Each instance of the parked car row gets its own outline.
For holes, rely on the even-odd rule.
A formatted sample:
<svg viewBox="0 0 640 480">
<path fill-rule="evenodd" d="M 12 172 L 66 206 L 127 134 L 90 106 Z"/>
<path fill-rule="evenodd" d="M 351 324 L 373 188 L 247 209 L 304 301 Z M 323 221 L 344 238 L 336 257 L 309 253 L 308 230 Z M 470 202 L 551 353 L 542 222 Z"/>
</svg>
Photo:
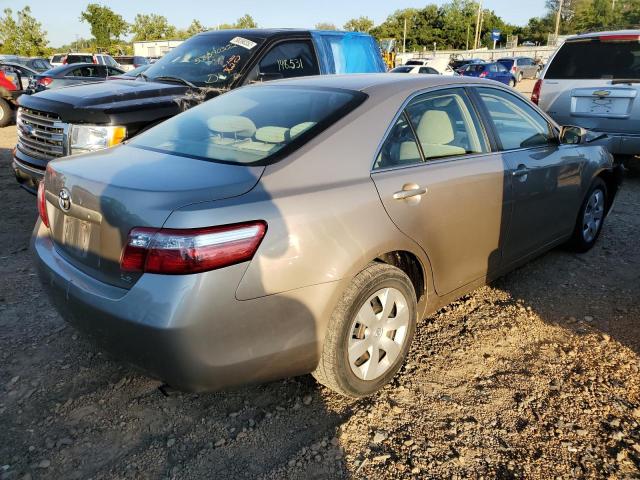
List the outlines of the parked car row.
<svg viewBox="0 0 640 480">
<path fill-rule="evenodd" d="M 440 74 L 387 75 L 376 42 L 366 33 L 273 29 L 211 31 L 194 36 L 154 63 L 111 79 L 20 96 L 13 166 L 19 184 L 36 193 L 39 216 L 32 240 L 42 284 L 62 316 L 114 354 L 175 387 L 191 390 L 208 390 L 308 373 L 343 396 L 360 397 L 374 393 L 393 378 L 407 357 L 418 321 L 446 304 L 556 246 L 567 244 L 580 253 L 595 245 L 621 182 L 621 170 L 596 134 L 568 122 L 563 126 L 534 104 L 498 82 L 513 85 L 526 66 L 517 59 L 510 68 L 499 62 L 466 64 L 463 76 L 444 75 L 429 62 L 407 65 L 409 72 L 431 67 Z M 94 61 L 65 65 L 49 83 L 66 80 L 72 69 L 111 69 Z M 598 94 L 612 101 L 601 108 L 618 112 L 618 98 L 631 99 L 630 92 Z M 607 38 L 618 46 L 622 60 L 635 49 Z"/>
</svg>

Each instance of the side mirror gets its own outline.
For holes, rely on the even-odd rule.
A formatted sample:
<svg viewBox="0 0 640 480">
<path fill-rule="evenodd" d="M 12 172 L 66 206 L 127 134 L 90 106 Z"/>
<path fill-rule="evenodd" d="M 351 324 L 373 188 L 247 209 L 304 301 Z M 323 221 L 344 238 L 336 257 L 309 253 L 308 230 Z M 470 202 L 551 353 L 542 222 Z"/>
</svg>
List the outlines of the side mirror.
<svg viewBox="0 0 640 480">
<path fill-rule="evenodd" d="M 560 131 L 559 140 L 561 144 L 579 144 L 584 142 L 587 134 L 587 130 L 581 127 L 575 126 L 563 126 Z"/>
</svg>

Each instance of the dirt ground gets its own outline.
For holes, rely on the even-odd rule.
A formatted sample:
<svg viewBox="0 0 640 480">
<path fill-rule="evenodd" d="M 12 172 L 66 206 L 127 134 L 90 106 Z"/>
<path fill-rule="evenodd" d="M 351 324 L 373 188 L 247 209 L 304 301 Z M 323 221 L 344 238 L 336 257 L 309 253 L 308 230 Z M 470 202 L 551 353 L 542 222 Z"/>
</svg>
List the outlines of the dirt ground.
<svg viewBox="0 0 640 480">
<path fill-rule="evenodd" d="M 581 256 L 557 249 L 421 322 L 408 361 L 394 381 L 375 396 L 359 401 L 346 400 L 316 384 L 309 376 L 210 394 L 162 394 L 158 384 L 101 353 L 63 322 L 44 297 L 34 272 L 28 241 L 36 216 L 35 198 L 17 187 L 10 171 L 10 149 L 15 143 L 15 127 L 0 129 L 0 361 L 0 479 L 243 478 L 273 479 L 416 478 L 640 478 L 640 192 L 640 180 L 628 178 L 596 248 Z"/>
</svg>

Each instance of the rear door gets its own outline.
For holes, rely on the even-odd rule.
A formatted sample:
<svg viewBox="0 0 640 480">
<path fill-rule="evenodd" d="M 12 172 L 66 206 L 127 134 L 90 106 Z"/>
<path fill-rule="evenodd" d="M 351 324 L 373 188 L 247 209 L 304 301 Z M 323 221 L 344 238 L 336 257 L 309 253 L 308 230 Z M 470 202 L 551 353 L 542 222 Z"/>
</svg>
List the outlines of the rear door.
<svg viewBox="0 0 640 480">
<path fill-rule="evenodd" d="M 500 263 L 502 244 L 508 226 L 511 178 L 505 175 L 505 166 L 500 153 L 491 153 L 485 132 L 465 90 L 461 88 L 448 88 L 432 91 L 416 96 L 396 119 L 387 136 L 376 159 L 372 176 L 386 211 L 400 230 L 420 244 L 429 257 L 433 270 L 435 290 L 442 296 L 496 270 Z"/>
<path fill-rule="evenodd" d="M 483 87 L 476 90 L 494 127 L 499 146 L 508 165 L 509 175 L 513 180 L 513 210 L 509 233 L 503 252 L 504 266 L 513 263 L 549 244 L 570 234 L 574 226 L 581 195 L 581 170 L 586 159 L 577 145 L 560 145 L 557 140 L 555 129 L 545 118 L 529 104 L 518 96 L 500 88 Z"/>
<path fill-rule="evenodd" d="M 577 125 L 593 130 L 614 133 L 638 133 L 640 129 L 640 49 L 640 35 L 610 35 L 605 34 L 565 42 L 551 61 L 544 73 L 541 89 L 539 106 L 562 125 Z"/>
</svg>

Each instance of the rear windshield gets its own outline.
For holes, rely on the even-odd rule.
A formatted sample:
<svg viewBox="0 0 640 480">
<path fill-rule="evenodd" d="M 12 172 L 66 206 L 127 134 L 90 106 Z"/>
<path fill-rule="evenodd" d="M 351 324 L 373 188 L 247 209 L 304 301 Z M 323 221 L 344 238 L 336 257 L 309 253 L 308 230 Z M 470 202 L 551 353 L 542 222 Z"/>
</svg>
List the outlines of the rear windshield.
<svg viewBox="0 0 640 480">
<path fill-rule="evenodd" d="M 67 55 L 67 56 L 66 60 L 68 64 L 75 63 L 93 63 L 93 56 L 91 55 Z"/>
<path fill-rule="evenodd" d="M 625 36 L 615 37 L 605 37 L 575 41 L 565 42 L 551 62 L 545 74 L 545 79 L 640 79 L 640 37 L 636 34 L 631 40 Z"/>
<path fill-rule="evenodd" d="M 235 90 L 215 98 L 166 121 L 131 140 L 129 145 L 150 150 L 224 163 L 248 165 L 265 165 L 274 162 L 295 150 L 362 103 L 368 97 L 360 92 L 338 89 L 263 85 L 256 87 L 247 87 Z"/>
<path fill-rule="evenodd" d="M 488 66 L 485 64 L 470 64 L 465 67 L 465 71 L 470 72 L 482 72 Z"/>
<path fill-rule="evenodd" d="M 513 66 L 514 60 L 512 59 L 500 59 L 496 61 L 505 67 L 505 68 L 509 69 Z"/>
<path fill-rule="evenodd" d="M 406 62 L 405 65 L 423 65 L 424 62 L 423 61 L 415 60 L 410 60 Z"/>
<path fill-rule="evenodd" d="M 414 68 L 410 66 L 409 67 L 401 66 L 399 67 L 397 67 L 391 70 L 390 73 L 409 73 Z"/>
</svg>

